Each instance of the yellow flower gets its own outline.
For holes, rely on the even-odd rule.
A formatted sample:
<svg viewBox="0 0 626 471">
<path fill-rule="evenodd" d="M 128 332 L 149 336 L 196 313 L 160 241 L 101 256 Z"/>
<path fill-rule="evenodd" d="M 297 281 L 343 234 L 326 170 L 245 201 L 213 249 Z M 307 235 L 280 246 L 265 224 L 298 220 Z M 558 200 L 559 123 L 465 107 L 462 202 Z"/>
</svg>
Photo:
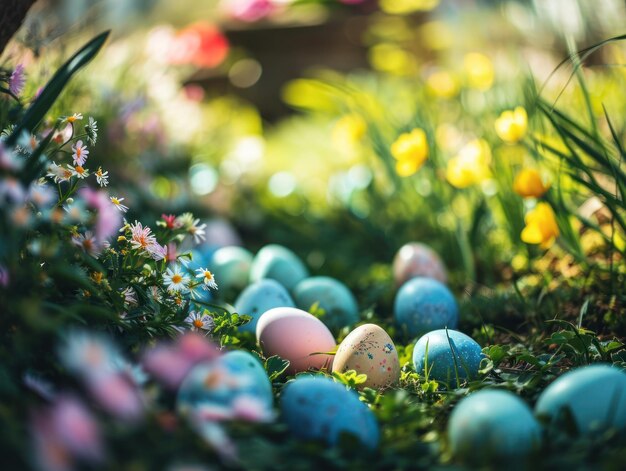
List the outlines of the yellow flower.
<svg viewBox="0 0 626 471">
<path fill-rule="evenodd" d="M 559 229 L 556 220 L 555 214 L 551 207 L 548 203 L 541 202 L 532 210 L 528 212 L 525 218 L 526 225 L 521 234 L 522 241 L 529 244 L 538 244 L 543 248 L 549 248 L 554 242 L 559 233 Z"/>
<path fill-rule="evenodd" d="M 469 86 L 485 92 L 492 86 L 494 79 L 494 68 L 490 59 L 483 54 L 474 52 L 466 54 L 463 61 L 465 71 L 467 75 L 467 81 Z"/>
<path fill-rule="evenodd" d="M 449 99 L 457 95 L 459 89 L 457 81 L 453 75 L 446 71 L 438 71 L 431 74 L 428 78 L 426 82 L 429 91 L 437 97 Z"/>
<path fill-rule="evenodd" d="M 393 157 L 397 160 L 396 165 L 396 170 L 399 175 L 404 177 L 412 175 L 418 171 L 427 159 L 429 150 L 426 134 L 423 129 L 415 128 L 411 132 L 401 134 L 391 146 L 391 152 Z"/>
<path fill-rule="evenodd" d="M 515 178 L 513 186 L 515 192 L 525 198 L 532 197 L 539 198 L 546 193 L 550 186 L 549 184 L 544 184 L 538 171 L 534 169 L 523 169 Z"/>
<path fill-rule="evenodd" d="M 340 118 L 335 125 L 332 132 L 332 138 L 334 143 L 339 146 L 346 145 L 351 145 L 361 140 L 367 131 L 367 125 L 361 116 L 354 114 L 348 114 Z"/>
<path fill-rule="evenodd" d="M 504 111 L 495 122 L 495 130 L 499 137 L 504 141 L 508 143 L 517 143 L 525 136 L 528 124 L 528 120 L 526 110 L 522 107 L 518 106 L 513 110 Z"/>
<path fill-rule="evenodd" d="M 490 177 L 489 163 L 491 158 L 491 152 L 488 143 L 482 139 L 475 139 L 467 144 L 459 151 L 458 155 L 449 160 L 446 171 L 446 177 L 449 183 L 458 188 L 465 188 L 472 185 L 480 183 Z"/>
</svg>

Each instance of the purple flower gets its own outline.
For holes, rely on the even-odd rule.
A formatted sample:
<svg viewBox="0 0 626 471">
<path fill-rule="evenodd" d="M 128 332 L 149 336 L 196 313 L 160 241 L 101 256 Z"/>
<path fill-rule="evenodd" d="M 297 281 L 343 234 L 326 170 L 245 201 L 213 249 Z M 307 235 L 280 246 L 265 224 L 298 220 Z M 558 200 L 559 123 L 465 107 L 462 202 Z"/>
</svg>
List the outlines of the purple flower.
<svg viewBox="0 0 626 471">
<path fill-rule="evenodd" d="M 21 93 L 24 87 L 25 83 L 25 77 L 24 68 L 22 64 L 18 64 L 12 73 L 9 79 L 8 84 L 10 92 L 17 97 Z"/>
<path fill-rule="evenodd" d="M 97 210 L 97 216 L 94 229 L 97 242 L 102 244 L 109 238 L 116 234 L 122 224 L 122 216 L 115 206 L 110 200 L 106 191 L 95 191 L 87 187 L 80 190 L 79 194 L 85 201 L 87 205 Z"/>
</svg>

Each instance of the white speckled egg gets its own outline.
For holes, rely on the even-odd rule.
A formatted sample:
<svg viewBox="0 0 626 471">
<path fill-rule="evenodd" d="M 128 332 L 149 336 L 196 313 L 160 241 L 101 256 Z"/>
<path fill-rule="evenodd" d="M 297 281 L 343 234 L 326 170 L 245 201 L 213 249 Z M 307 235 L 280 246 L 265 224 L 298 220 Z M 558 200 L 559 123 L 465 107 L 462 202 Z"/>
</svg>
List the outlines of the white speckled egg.
<svg viewBox="0 0 626 471">
<path fill-rule="evenodd" d="M 394 259 L 393 264 L 393 274 L 396 285 L 400 286 L 413 277 L 421 276 L 435 279 L 443 283 L 447 283 L 447 275 L 445 266 L 438 254 L 425 244 L 414 242 L 406 244 L 399 250 Z"/>
<path fill-rule="evenodd" d="M 256 327 L 258 320 L 262 314 L 271 309 L 278 307 L 295 307 L 293 300 L 284 286 L 272 279 L 264 279 L 248 286 L 238 297 L 234 305 L 235 311 L 252 317 L 251 321 L 247 324 L 240 327 L 240 331 L 256 332 Z"/>
<path fill-rule="evenodd" d="M 266 356 L 277 355 L 289 361 L 290 365 L 286 372 L 293 374 L 310 369 L 331 368 L 333 356 L 315 353 L 332 351 L 336 345 L 334 337 L 328 328 L 318 319 L 312 315 L 297 308 L 280 307 L 268 310 L 259 318 L 256 329 L 257 341 Z"/>
<path fill-rule="evenodd" d="M 284 286 L 290 291 L 295 287 L 295 285 L 308 276 L 308 271 L 303 262 L 299 259 L 297 255 L 290 250 L 280 245 L 272 244 L 261 248 L 253 260 L 250 272 L 250 281 L 253 282 L 268 278 L 276 280 Z"/>
<path fill-rule="evenodd" d="M 361 374 L 367 374 L 367 381 L 361 386 L 375 388 L 383 388 L 397 382 L 400 374 L 400 367 L 397 352 L 392 340 L 382 328 L 374 324 L 366 324 L 358 327 L 349 334 L 338 347 L 333 364 L 333 372 L 345 372 L 349 370 L 354 370 Z"/>
</svg>

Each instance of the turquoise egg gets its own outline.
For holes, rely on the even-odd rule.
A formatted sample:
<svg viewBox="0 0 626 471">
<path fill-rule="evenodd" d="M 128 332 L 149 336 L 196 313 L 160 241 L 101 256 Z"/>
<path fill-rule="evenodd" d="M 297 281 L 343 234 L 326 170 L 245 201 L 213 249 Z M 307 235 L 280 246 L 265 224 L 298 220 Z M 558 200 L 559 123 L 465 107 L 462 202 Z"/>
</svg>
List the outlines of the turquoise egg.
<svg viewBox="0 0 626 471">
<path fill-rule="evenodd" d="M 304 264 L 291 250 L 279 245 L 272 244 L 261 248 L 253 260 L 250 272 L 250 281 L 255 282 L 267 278 L 274 279 L 291 291 L 295 285 L 308 276 L 308 271 Z"/>
<path fill-rule="evenodd" d="M 354 435 L 366 446 L 370 448 L 376 448 L 378 444 L 380 435 L 377 421 L 371 410 L 361 401 L 355 392 L 329 378 L 320 376 L 301 376 L 293 381 L 288 383 L 281 394 L 281 413 L 282 419 L 287 425 L 292 434 L 303 440 L 317 439 L 322 440 L 331 445 L 337 445 L 342 433 L 348 433 Z"/>
<path fill-rule="evenodd" d="M 501 390 L 485 389 L 474 393 L 459 402 L 453 410 L 448 423 L 448 437 L 451 451 L 455 456 L 470 462 L 491 462 L 506 459 L 527 457 L 540 446 L 541 428 L 527 404 L 513 393 Z"/>
<path fill-rule="evenodd" d="M 428 378 L 447 385 L 452 388 L 457 386 L 456 376 L 461 380 L 473 379 L 477 377 L 481 360 L 483 356 L 480 345 L 470 337 L 460 332 L 453 330 L 440 329 L 427 333 L 416 342 L 413 353 L 413 362 L 416 372 L 425 376 L 428 369 Z"/>
<path fill-rule="evenodd" d="M 591 435 L 604 432 L 609 428 L 626 429 L 626 373 L 622 370 L 607 364 L 597 364 L 577 368 L 562 375 L 547 387 L 539 397 L 535 407 L 535 412 L 538 417 L 543 417 L 551 421 L 557 421 L 567 414 L 571 414 L 579 433 L 583 435 Z"/>
<path fill-rule="evenodd" d="M 397 324 L 406 329 L 408 334 L 412 336 L 421 335 L 432 330 L 444 328 L 455 329 L 458 324 L 458 307 L 454 297 L 448 288 L 443 284 L 435 279 L 423 277 L 417 277 L 411 279 L 402 285 L 396 296 L 394 304 L 394 313 Z"/>
<path fill-rule="evenodd" d="M 204 362 L 197 365 L 187 374 L 179 390 L 177 398 L 177 408 L 183 415 L 201 407 L 210 407 L 218 418 L 223 415 L 226 419 L 232 411 L 236 402 L 243 398 L 248 401 L 253 401 L 269 412 L 273 406 L 273 398 L 272 387 L 263 366 L 258 359 L 248 352 L 240 350 L 235 350 L 227 353 L 210 362 Z"/>
<path fill-rule="evenodd" d="M 242 247 L 234 246 L 228 246 L 217 249 L 210 258 L 207 264 L 209 269 L 213 272 L 216 281 L 219 287 L 220 292 L 227 292 L 233 290 L 239 291 L 247 285 L 249 277 L 253 257 L 252 253 Z"/>
<path fill-rule="evenodd" d="M 234 305 L 236 313 L 252 316 L 251 321 L 247 324 L 240 327 L 240 331 L 256 332 L 256 327 L 258 320 L 263 313 L 273 308 L 280 307 L 295 307 L 293 300 L 284 286 L 272 279 L 263 279 L 248 286 L 238 297 Z"/>
<path fill-rule="evenodd" d="M 359 321 L 359 314 L 357 302 L 353 295 L 346 285 L 333 278 L 320 276 L 307 278 L 296 285 L 293 291 L 293 296 L 297 307 L 303 310 L 309 311 L 314 304 L 318 303 L 318 307 L 325 311 L 324 316 L 320 318 L 328 327 L 336 329 L 355 324 Z"/>
</svg>

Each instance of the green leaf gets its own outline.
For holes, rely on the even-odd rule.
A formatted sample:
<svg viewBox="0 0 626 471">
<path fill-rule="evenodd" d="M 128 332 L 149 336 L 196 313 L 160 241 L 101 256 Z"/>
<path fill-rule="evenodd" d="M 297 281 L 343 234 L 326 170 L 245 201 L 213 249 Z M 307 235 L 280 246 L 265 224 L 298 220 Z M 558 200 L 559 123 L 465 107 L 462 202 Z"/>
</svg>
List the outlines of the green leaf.
<svg viewBox="0 0 626 471">
<path fill-rule="evenodd" d="M 270 356 L 265 362 L 265 366 L 270 382 L 282 375 L 289 366 L 290 362 L 278 356 Z"/>
</svg>

